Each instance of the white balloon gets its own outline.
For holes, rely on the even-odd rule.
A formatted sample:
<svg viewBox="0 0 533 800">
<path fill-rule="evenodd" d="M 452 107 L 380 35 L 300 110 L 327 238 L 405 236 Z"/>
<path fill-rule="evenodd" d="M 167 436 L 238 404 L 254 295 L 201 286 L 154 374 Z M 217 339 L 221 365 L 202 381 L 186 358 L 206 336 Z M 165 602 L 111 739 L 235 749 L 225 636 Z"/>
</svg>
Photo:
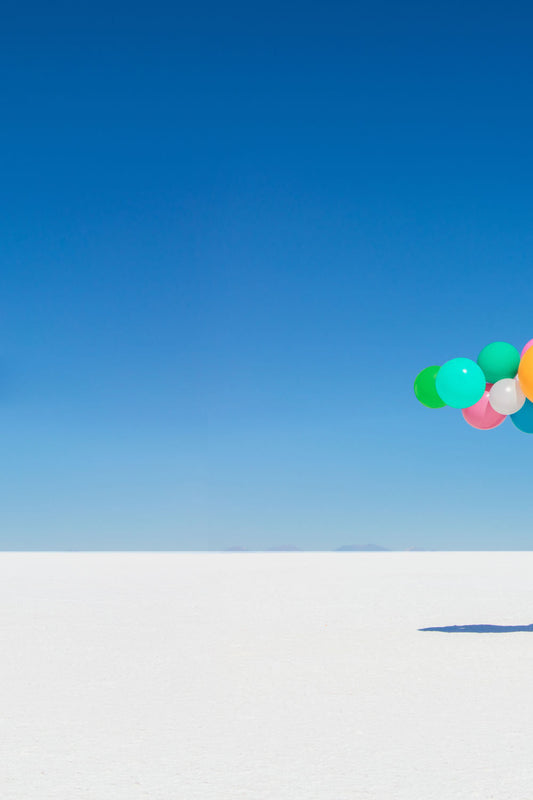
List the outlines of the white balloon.
<svg viewBox="0 0 533 800">
<path fill-rule="evenodd" d="M 513 414 L 520 410 L 524 405 L 526 398 L 519 385 L 518 379 L 507 378 L 497 381 L 492 387 L 489 394 L 489 403 L 496 412 L 506 415 Z"/>
</svg>

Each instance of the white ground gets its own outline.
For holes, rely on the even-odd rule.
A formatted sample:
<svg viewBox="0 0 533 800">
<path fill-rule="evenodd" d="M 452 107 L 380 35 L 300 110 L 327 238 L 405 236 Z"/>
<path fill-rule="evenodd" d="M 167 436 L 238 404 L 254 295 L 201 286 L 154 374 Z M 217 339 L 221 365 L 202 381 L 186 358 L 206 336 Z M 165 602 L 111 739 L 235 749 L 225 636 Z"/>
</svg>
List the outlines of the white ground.
<svg viewBox="0 0 533 800">
<path fill-rule="evenodd" d="M 0 796 L 2 800 L 240 800 L 268 800 L 530 800 L 533 796 L 533 633 L 462 633 L 418 632 L 420 627 L 473 624 L 526 625 L 533 622 L 533 552 L 449 553 L 216 553 L 0 554 Z"/>
</svg>

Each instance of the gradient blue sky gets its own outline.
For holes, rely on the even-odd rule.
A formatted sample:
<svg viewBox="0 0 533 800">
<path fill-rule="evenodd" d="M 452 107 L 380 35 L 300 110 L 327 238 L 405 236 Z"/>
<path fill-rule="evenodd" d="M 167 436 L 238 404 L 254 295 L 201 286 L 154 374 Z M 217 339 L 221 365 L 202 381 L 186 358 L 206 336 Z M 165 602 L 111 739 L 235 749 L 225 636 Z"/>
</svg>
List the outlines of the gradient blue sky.
<svg viewBox="0 0 533 800">
<path fill-rule="evenodd" d="M 390 548 L 467 549 L 530 549 L 533 544 L 533 436 L 521 435 L 510 422 L 489 433 L 474 432 L 452 408 L 433 412 L 416 403 L 411 384 L 420 368 L 458 356 L 475 357 L 484 345 L 498 339 L 521 346 L 533 336 L 533 142 L 532 65 L 533 10 L 529 3 L 391 2 L 138 4 L 112 2 L 5 4 L 0 32 L 0 72 L 2 85 L 0 342 L 1 368 L 0 547 L 11 549 L 206 549 L 240 544 L 252 548 L 291 544 L 308 549 L 330 549 L 345 543 L 377 542 Z"/>
</svg>

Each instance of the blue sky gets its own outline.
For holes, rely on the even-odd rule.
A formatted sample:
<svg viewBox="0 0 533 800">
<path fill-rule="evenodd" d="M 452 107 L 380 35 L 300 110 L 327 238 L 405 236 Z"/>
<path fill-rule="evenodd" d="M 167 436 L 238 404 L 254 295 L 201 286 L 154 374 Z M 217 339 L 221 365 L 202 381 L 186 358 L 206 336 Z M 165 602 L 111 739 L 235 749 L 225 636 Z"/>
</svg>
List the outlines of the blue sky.
<svg viewBox="0 0 533 800">
<path fill-rule="evenodd" d="M 521 435 L 510 422 L 486 434 L 472 430 L 455 409 L 428 410 L 417 403 L 411 386 L 419 369 L 458 356 L 474 357 L 491 341 L 506 340 L 520 347 L 533 336 L 532 10 L 528 3 L 374 3 L 166 4 L 154 3 L 7 5 L 0 35 L 0 71 L 2 86 L 0 336 L 1 368 L 0 547 L 13 549 L 214 549 L 239 544 L 253 549 L 288 544 L 314 550 L 368 541 L 399 549 L 530 549 L 533 542 L 531 491 L 533 436 Z"/>
</svg>

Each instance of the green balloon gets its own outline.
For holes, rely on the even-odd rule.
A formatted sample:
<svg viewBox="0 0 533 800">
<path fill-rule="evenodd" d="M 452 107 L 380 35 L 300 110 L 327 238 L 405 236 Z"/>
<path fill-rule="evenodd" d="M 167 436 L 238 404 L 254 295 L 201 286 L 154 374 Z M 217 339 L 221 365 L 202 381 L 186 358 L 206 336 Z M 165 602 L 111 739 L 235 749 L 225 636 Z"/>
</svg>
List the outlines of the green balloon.
<svg viewBox="0 0 533 800">
<path fill-rule="evenodd" d="M 486 387 L 485 376 L 480 366 L 470 359 L 462 358 L 456 358 L 445 363 L 438 372 L 436 380 L 436 389 L 438 394 L 447 405 L 458 409 L 468 408 L 478 402 L 484 394 Z"/>
<path fill-rule="evenodd" d="M 414 391 L 416 396 L 420 403 L 430 408 L 441 408 L 446 405 L 438 395 L 435 384 L 437 375 L 441 366 L 430 366 L 421 371 L 415 379 L 414 386 Z"/>
<path fill-rule="evenodd" d="M 487 382 L 492 384 L 502 379 L 509 378 L 514 378 L 517 374 L 520 361 L 520 353 L 513 345 L 503 342 L 495 342 L 485 347 L 479 355 L 477 362 L 483 371 Z"/>
</svg>

